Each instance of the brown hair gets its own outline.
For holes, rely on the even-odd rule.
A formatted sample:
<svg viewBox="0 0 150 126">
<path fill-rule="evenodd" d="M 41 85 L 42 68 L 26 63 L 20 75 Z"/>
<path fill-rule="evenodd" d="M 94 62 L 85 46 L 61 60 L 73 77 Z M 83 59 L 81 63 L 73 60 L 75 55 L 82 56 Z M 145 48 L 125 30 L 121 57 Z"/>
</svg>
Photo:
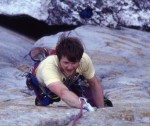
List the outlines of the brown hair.
<svg viewBox="0 0 150 126">
<path fill-rule="evenodd" d="M 67 35 L 63 33 L 59 38 L 56 48 L 56 56 L 57 54 L 59 61 L 62 57 L 63 56 L 67 57 L 68 60 L 72 62 L 76 62 L 80 61 L 80 60 L 82 57 L 84 50 L 83 46 L 80 40 L 76 37 L 65 36 Z"/>
</svg>

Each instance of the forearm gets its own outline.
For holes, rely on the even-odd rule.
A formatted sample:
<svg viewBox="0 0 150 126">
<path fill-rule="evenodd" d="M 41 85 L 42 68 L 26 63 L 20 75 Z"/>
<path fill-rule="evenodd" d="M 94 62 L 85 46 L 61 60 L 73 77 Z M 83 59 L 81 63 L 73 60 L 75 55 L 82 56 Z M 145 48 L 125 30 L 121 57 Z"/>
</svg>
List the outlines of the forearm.
<svg viewBox="0 0 150 126">
<path fill-rule="evenodd" d="M 98 80 L 97 79 L 95 75 L 92 79 L 88 80 L 89 84 L 90 84 L 90 88 L 94 101 L 96 105 L 96 107 L 99 107 L 97 108 L 102 107 L 100 108 L 104 107 L 104 103 L 103 92 L 101 84 L 102 83 Z"/>
<path fill-rule="evenodd" d="M 79 108 L 80 108 L 80 106 L 79 97 L 68 89 L 65 85 L 59 82 L 55 83 L 53 83 L 48 86 L 49 90 L 50 90 L 63 100 L 65 103 L 72 107 Z"/>
<path fill-rule="evenodd" d="M 96 84 L 91 86 L 91 91 L 93 96 L 94 102 L 95 100 L 96 107 L 97 107 L 100 108 L 98 107 L 103 108 L 104 107 L 104 103 L 103 92 L 102 88 L 100 84 Z"/>
<path fill-rule="evenodd" d="M 80 106 L 79 97 L 72 92 L 68 90 L 63 90 L 61 96 L 60 96 L 63 101 L 67 104 L 72 107 L 79 108 L 80 108 Z"/>
</svg>

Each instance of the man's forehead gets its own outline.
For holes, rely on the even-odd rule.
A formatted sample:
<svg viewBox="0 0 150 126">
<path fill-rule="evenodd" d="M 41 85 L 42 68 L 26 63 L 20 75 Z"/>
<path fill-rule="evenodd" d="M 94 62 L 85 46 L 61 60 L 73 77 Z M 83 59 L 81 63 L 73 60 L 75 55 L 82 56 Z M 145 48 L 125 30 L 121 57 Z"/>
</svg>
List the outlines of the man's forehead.
<svg viewBox="0 0 150 126">
<path fill-rule="evenodd" d="M 63 55 L 60 60 L 63 61 L 65 61 L 73 63 L 77 63 L 78 61 L 77 62 L 73 62 L 68 59 L 67 56 L 65 56 Z"/>
<path fill-rule="evenodd" d="M 61 58 L 61 60 L 68 60 L 69 61 L 66 55 L 65 57 L 64 54 Z"/>
</svg>

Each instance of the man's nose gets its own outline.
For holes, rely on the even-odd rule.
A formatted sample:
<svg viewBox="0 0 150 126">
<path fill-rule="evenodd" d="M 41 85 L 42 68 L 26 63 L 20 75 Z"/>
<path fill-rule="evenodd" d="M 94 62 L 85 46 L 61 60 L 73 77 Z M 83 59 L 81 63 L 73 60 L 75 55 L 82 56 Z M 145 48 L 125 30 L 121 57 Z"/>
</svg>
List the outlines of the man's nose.
<svg viewBox="0 0 150 126">
<path fill-rule="evenodd" d="M 73 65 L 72 64 L 68 64 L 68 68 L 67 66 L 68 69 L 73 69 Z"/>
</svg>

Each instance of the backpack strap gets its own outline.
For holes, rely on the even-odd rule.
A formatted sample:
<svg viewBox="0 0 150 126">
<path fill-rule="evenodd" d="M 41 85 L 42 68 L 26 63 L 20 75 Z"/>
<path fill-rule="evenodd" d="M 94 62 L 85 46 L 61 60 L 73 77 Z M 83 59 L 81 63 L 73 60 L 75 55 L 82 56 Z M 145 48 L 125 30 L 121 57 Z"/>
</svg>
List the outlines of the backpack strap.
<svg viewBox="0 0 150 126">
<path fill-rule="evenodd" d="M 33 74 L 35 77 L 36 71 L 36 70 L 40 62 L 36 62 L 34 65 L 32 72 L 32 76 Z"/>
</svg>

